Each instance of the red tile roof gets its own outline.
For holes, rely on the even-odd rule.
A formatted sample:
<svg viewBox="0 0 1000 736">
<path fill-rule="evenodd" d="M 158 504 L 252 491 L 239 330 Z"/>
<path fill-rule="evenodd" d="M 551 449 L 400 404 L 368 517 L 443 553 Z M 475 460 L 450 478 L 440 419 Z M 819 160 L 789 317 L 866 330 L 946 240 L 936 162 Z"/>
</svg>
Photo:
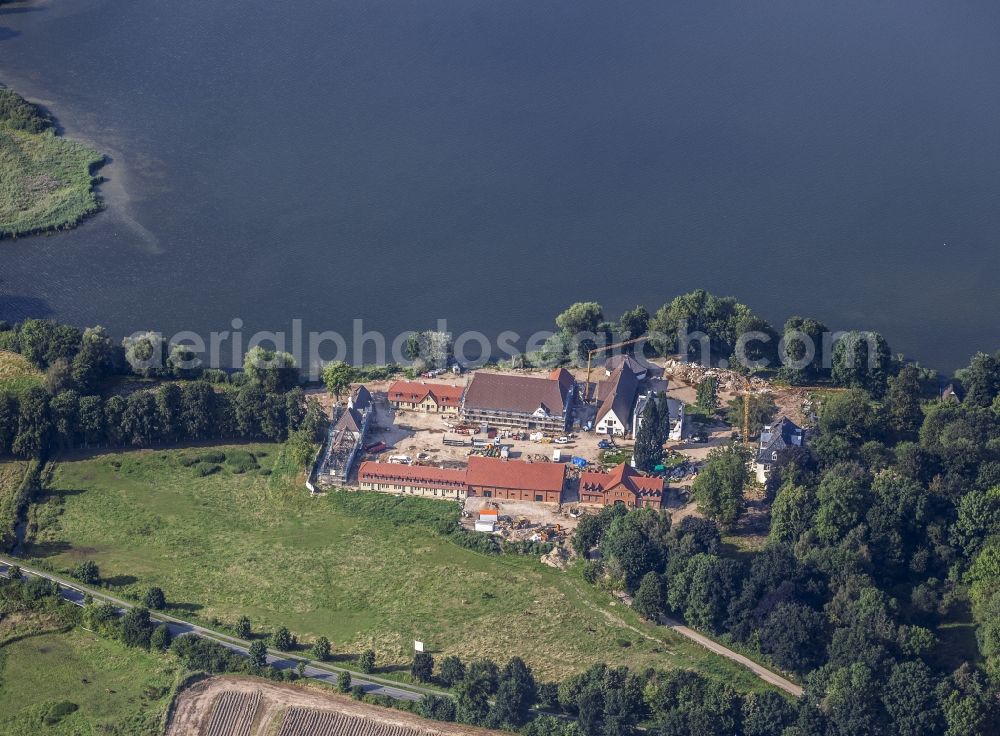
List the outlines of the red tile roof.
<svg viewBox="0 0 1000 736">
<path fill-rule="evenodd" d="M 538 491 L 562 491 L 565 475 L 565 466 L 557 463 L 529 463 L 521 461 L 505 461 L 501 459 L 473 456 L 469 458 L 467 481 L 470 486 L 482 486 L 486 487 Z"/>
<path fill-rule="evenodd" d="M 664 488 L 664 481 L 660 478 L 646 476 L 625 463 L 621 463 L 608 473 L 594 472 L 585 472 L 580 475 L 580 491 L 595 492 L 604 492 L 619 486 L 623 486 L 638 496 L 651 496 L 658 497 L 662 496 Z"/>
<path fill-rule="evenodd" d="M 396 381 L 388 388 L 388 397 L 390 401 L 400 401 L 410 403 L 421 403 L 430 394 L 439 406 L 459 407 L 464 388 L 460 385 L 437 383 L 429 383 L 410 381 Z"/>
<path fill-rule="evenodd" d="M 412 466 L 401 464 L 366 461 L 361 464 L 358 473 L 359 482 L 395 484 L 393 485 L 409 484 L 425 487 L 448 489 L 465 488 L 466 469 L 447 469 L 423 466 Z"/>
</svg>

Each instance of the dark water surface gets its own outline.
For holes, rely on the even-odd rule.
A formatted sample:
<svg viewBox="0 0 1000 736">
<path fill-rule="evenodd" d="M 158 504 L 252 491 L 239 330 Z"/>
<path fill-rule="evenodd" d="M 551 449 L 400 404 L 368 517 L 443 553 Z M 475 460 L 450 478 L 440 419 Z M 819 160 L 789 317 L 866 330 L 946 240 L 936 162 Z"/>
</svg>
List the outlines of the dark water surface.
<svg viewBox="0 0 1000 736">
<path fill-rule="evenodd" d="M 348 330 L 353 317 L 389 333 L 447 318 L 452 329 L 535 331 L 571 300 L 597 298 L 611 315 L 638 302 L 654 306 L 695 286 L 740 297 L 778 324 L 793 312 L 816 316 L 836 327 L 870 327 L 884 331 L 894 348 L 944 369 L 963 363 L 974 350 L 1000 348 L 1000 6 L 993 0 L 771 0 L 765 3 L 659 0 L 616 3 L 587 0 L 239 0 L 44 0 L 0 6 L 0 80 L 49 105 L 68 132 L 113 156 L 104 190 L 110 208 L 72 233 L 0 242 L 0 319 L 45 313 L 80 324 L 103 323 L 119 333 L 142 328 L 211 331 L 242 317 L 248 329 L 285 329 L 298 317 L 308 330 Z"/>
</svg>

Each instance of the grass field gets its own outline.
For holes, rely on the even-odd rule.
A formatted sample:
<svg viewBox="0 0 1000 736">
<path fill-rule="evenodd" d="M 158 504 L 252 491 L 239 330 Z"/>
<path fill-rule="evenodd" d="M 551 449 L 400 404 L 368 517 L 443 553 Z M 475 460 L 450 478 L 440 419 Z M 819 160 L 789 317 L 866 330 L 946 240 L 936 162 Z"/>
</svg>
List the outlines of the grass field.
<svg viewBox="0 0 1000 736">
<path fill-rule="evenodd" d="M 170 702 L 177 672 L 170 658 L 124 647 L 117 642 L 100 639 L 79 628 L 66 633 L 47 633 L 20 640 L 0 647 L 0 732 L 6 736 L 34 736 L 38 734 L 160 734 L 163 715 Z M 72 704 L 58 709 L 58 703 Z M 71 711 L 60 717 L 60 711 Z"/>
<path fill-rule="evenodd" d="M 5 351 L 0 351 L 0 394 L 4 393 L 19 394 L 31 388 L 41 385 L 43 376 L 41 372 L 36 368 L 24 357 L 16 353 Z"/>
<path fill-rule="evenodd" d="M 431 530 L 434 520 L 455 515 L 455 507 L 445 502 L 346 492 L 311 499 L 299 478 L 274 466 L 278 446 L 251 446 L 263 469 L 236 475 L 229 464 L 202 478 L 204 463 L 189 465 L 201 450 L 132 452 L 57 463 L 49 497 L 33 510 L 33 519 L 43 527 L 26 554 L 64 572 L 86 558 L 98 562 L 102 577 L 126 592 L 139 593 L 152 584 L 162 587 L 181 615 L 232 622 L 243 613 L 263 628 L 285 625 L 304 638 L 328 635 L 337 653 L 356 653 L 373 645 L 383 666 L 408 663 L 414 639 L 421 639 L 434 654 L 454 653 L 466 658 L 487 655 L 500 660 L 520 654 L 545 678 L 559 678 L 599 661 L 641 667 L 690 667 L 724 676 L 743 690 L 762 687 L 750 673 L 659 627 L 642 623 L 631 611 L 583 581 L 576 571 L 563 572 L 544 566 L 534 558 L 485 556 L 459 547 Z"/>
<path fill-rule="evenodd" d="M 0 238 L 71 227 L 88 215 L 98 211 L 101 205 L 93 189 L 93 169 L 103 161 L 103 156 L 82 144 L 56 136 L 51 130 L 36 133 L 0 128 Z"/>
</svg>

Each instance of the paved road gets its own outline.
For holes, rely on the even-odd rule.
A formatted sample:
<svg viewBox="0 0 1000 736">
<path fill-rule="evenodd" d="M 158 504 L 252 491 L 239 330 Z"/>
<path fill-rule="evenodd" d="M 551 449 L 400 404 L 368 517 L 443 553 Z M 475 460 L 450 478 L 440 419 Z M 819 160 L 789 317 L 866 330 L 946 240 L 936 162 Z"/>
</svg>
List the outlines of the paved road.
<svg viewBox="0 0 1000 736">
<path fill-rule="evenodd" d="M 703 646 L 713 652 L 740 664 L 750 670 L 761 679 L 797 697 L 801 697 L 804 692 L 803 688 L 746 657 L 720 644 L 675 620 L 661 614 L 659 622 L 681 635 Z"/>
<path fill-rule="evenodd" d="M 54 581 L 60 586 L 60 594 L 65 600 L 82 607 L 86 596 L 112 603 L 122 611 L 135 605 L 107 594 L 47 572 L 28 568 L 15 559 L 0 556 L 0 574 L 7 576 L 10 566 L 17 565 L 21 568 L 22 576 L 38 576 Z M 243 655 L 248 653 L 249 642 L 155 611 L 150 611 L 150 618 L 166 623 L 173 637 L 191 633 L 216 642 Z M 351 671 L 352 684 L 362 686 L 367 693 L 388 696 L 401 700 L 418 700 L 425 694 L 447 694 L 419 686 L 403 685 L 379 678 Z M 320 681 L 335 685 L 340 672 L 344 669 L 286 653 L 274 654 L 268 653 L 267 662 L 279 669 L 295 669 L 303 661 L 307 663 L 304 672 L 305 676 Z"/>
</svg>

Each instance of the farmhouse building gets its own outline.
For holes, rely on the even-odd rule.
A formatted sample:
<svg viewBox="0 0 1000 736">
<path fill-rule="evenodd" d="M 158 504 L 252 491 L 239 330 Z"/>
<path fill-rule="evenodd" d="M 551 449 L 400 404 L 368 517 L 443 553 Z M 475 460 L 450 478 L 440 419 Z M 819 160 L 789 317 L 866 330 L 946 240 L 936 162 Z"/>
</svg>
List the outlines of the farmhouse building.
<svg viewBox="0 0 1000 736">
<path fill-rule="evenodd" d="M 362 489 L 388 493 L 460 500 L 467 498 L 466 469 L 448 469 L 366 461 L 361 464 L 358 473 L 358 482 Z"/>
<path fill-rule="evenodd" d="M 374 417 L 375 409 L 371 394 L 363 385 L 352 390 L 346 408 L 335 407 L 332 424 L 327 437 L 315 475 L 317 480 L 321 485 L 346 484 Z"/>
<path fill-rule="evenodd" d="M 565 466 L 553 463 L 530 463 L 472 456 L 466 468 L 450 469 L 389 463 L 363 462 L 358 470 L 358 483 L 362 489 L 389 493 L 447 499 L 463 499 L 474 496 L 503 500 L 560 503 L 565 482 Z"/>
<path fill-rule="evenodd" d="M 568 429 L 572 421 L 572 409 L 576 387 L 573 377 L 564 369 L 557 369 L 545 378 L 520 375 L 476 372 L 470 381 L 461 404 L 461 414 L 464 420 L 471 423 L 487 423 L 491 425 L 562 432 Z"/>
<path fill-rule="evenodd" d="M 619 368 L 624 365 L 628 367 L 640 382 L 645 380 L 648 374 L 647 368 L 635 358 L 629 355 L 619 354 L 608 358 L 605 363 L 605 368 L 606 376 L 610 376 Z"/>
<path fill-rule="evenodd" d="M 397 409 L 413 410 L 431 413 L 458 414 L 465 387 L 456 385 L 410 381 L 396 381 L 389 388 L 387 394 L 388 400 L 391 406 Z"/>
<path fill-rule="evenodd" d="M 472 456 L 469 461 L 466 479 L 470 495 L 500 500 L 560 503 L 566 475 L 564 465 L 556 463 L 528 463 L 520 461 L 506 461 L 494 458 Z"/>
<path fill-rule="evenodd" d="M 585 472 L 580 476 L 579 499 L 581 504 L 602 507 L 619 503 L 631 508 L 661 508 L 665 485 L 662 479 L 644 475 L 623 462 L 610 472 Z"/>
<path fill-rule="evenodd" d="M 628 364 L 622 363 L 613 372 L 607 380 L 599 382 L 597 398 L 600 402 L 596 416 L 594 429 L 598 433 L 624 437 L 628 434 L 632 423 L 633 410 L 639 387 L 639 379 Z"/>
<path fill-rule="evenodd" d="M 765 483 L 773 465 L 778 459 L 778 453 L 787 448 L 804 446 L 805 436 L 804 430 L 786 417 L 781 417 L 781 419 L 765 427 L 760 436 L 760 444 L 755 463 L 755 471 L 758 482 Z"/>
<path fill-rule="evenodd" d="M 670 425 L 668 440 L 678 442 L 684 438 L 686 428 L 685 419 L 685 405 L 682 401 L 668 397 L 666 402 Z M 632 421 L 632 438 L 636 439 L 638 432 L 642 425 L 644 412 L 652 394 L 646 394 L 639 397 L 635 405 Z"/>
</svg>

